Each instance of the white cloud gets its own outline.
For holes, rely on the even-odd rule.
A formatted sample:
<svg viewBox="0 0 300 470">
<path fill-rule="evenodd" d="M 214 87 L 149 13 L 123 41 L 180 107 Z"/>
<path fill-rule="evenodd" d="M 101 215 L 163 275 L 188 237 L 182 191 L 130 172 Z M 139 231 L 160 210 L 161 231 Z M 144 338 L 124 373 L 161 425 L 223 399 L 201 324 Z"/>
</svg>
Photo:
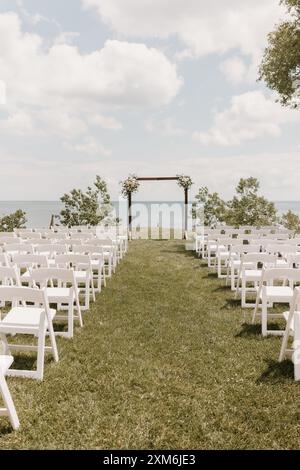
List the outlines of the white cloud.
<svg viewBox="0 0 300 470">
<path fill-rule="evenodd" d="M 89 117 L 89 122 L 96 127 L 100 127 L 104 129 L 113 130 L 119 130 L 123 128 L 122 123 L 113 117 L 108 116 L 104 116 L 100 114 L 96 114 Z"/>
<path fill-rule="evenodd" d="M 68 142 L 65 142 L 64 145 L 65 148 L 70 151 L 88 155 L 91 156 L 109 156 L 111 153 L 111 151 L 107 149 L 96 140 L 97 139 L 92 138 L 88 138 L 87 140 L 82 143 L 72 144 Z"/>
<path fill-rule="evenodd" d="M 277 137 L 281 135 L 281 126 L 285 124 L 300 121 L 300 117 L 297 111 L 282 108 L 271 99 L 266 97 L 261 91 L 254 91 L 234 96 L 231 100 L 229 108 L 215 113 L 214 118 L 214 122 L 211 128 L 208 132 L 194 132 L 193 139 L 205 145 L 212 144 L 223 146 L 231 146 L 238 145 L 246 141 L 252 140 L 261 137 Z"/>
<path fill-rule="evenodd" d="M 219 67 L 221 71 L 224 75 L 227 80 L 235 84 L 239 84 L 247 79 L 247 74 L 249 80 L 249 67 L 247 67 L 244 61 L 240 57 L 234 56 L 221 62 Z"/>
<path fill-rule="evenodd" d="M 33 123 L 30 115 L 22 111 L 18 111 L 11 114 L 5 119 L 0 120 L 0 133 L 11 134 L 15 135 L 24 136 L 32 134 L 34 129 Z"/>
<path fill-rule="evenodd" d="M 0 80 L 0 105 L 5 105 L 6 103 L 6 85 L 4 81 Z"/>
<path fill-rule="evenodd" d="M 223 53 L 233 50 L 239 50 L 242 54 L 249 55 L 256 58 L 266 43 L 266 36 L 278 19 L 282 9 L 276 0 L 224 0 L 209 0 L 155 0 L 81 0 L 84 8 L 92 8 L 96 10 L 104 23 L 108 25 L 115 31 L 130 37 L 158 37 L 164 39 L 175 34 L 186 48 L 181 55 L 186 57 L 195 56 L 200 56 L 213 53 Z"/>
<path fill-rule="evenodd" d="M 148 132 L 152 132 L 159 133 L 166 136 L 173 137 L 178 136 L 182 136 L 187 134 L 186 130 L 178 126 L 174 123 L 174 119 L 170 118 L 166 118 L 162 119 L 157 117 L 151 117 L 153 118 L 149 118 L 146 122 L 145 127 Z"/>
<path fill-rule="evenodd" d="M 50 19 L 38 13 L 32 14 L 26 9 L 24 5 L 23 0 L 16 0 L 16 3 L 18 10 L 22 16 L 34 26 L 35 26 L 42 22 L 52 23 L 59 28 L 61 28 L 60 27 L 59 23 L 55 20 L 54 19 Z"/>
<path fill-rule="evenodd" d="M 75 134 L 87 131 L 90 114 L 98 115 L 94 124 L 106 128 L 121 128 L 120 124 L 112 117 L 106 117 L 99 113 L 99 109 L 127 107 L 133 108 L 158 107 L 166 105 L 176 96 L 182 85 L 182 80 L 177 74 L 176 66 L 170 62 L 162 52 L 154 48 L 148 48 L 147 45 L 114 40 L 107 40 L 102 49 L 83 55 L 77 47 L 67 44 L 68 35 L 60 35 L 48 49 L 39 34 L 23 33 L 19 16 L 14 13 L 0 14 L 0 62 L 1 80 L 7 83 L 7 110 L 11 115 L 21 108 L 39 129 L 45 123 L 47 131 L 56 133 L 60 128 L 62 133 Z M 2 122 L 0 127 L 5 128 L 9 123 Z M 13 129 L 11 118 L 9 118 L 11 132 Z M 37 113 L 41 109 L 41 116 Z"/>
</svg>

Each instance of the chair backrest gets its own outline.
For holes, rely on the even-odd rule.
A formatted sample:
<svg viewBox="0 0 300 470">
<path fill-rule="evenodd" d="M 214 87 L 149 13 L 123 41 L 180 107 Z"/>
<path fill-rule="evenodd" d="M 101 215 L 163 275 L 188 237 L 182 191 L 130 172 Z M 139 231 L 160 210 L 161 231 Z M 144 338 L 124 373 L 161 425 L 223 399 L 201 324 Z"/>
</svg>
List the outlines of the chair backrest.
<svg viewBox="0 0 300 470">
<path fill-rule="evenodd" d="M 68 254 L 63 254 L 55 256 L 55 262 L 56 266 L 61 267 L 72 267 L 76 269 L 91 269 L 91 259 L 89 255 L 85 254 L 80 254 L 70 253 Z"/>
<path fill-rule="evenodd" d="M 280 244 L 276 243 L 274 244 L 269 244 L 265 247 L 265 251 L 268 253 L 272 253 L 274 254 L 278 253 L 286 255 L 286 254 L 295 253 L 299 250 L 298 249 L 297 246 L 295 246 L 288 244 Z"/>
<path fill-rule="evenodd" d="M 236 239 L 229 237 L 227 238 L 218 238 L 217 241 L 217 248 L 218 252 L 221 248 L 222 251 L 224 249 L 223 247 L 225 246 L 225 250 L 229 250 L 231 246 L 238 245 L 242 244 L 240 240 L 236 238 Z"/>
<path fill-rule="evenodd" d="M 6 238 L 10 237 L 11 238 L 15 238 L 16 236 L 15 232 L 0 232 L 0 240 L 2 237 Z"/>
<path fill-rule="evenodd" d="M 79 238 L 72 238 L 72 237 L 68 239 L 68 243 L 70 246 L 84 244 L 82 243 L 86 241 Z"/>
<path fill-rule="evenodd" d="M 35 285 L 39 284 L 40 287 L 46 287 L 50 281 L 59 281 L 65 284 L 70 283 L 74 288 L 76 285 L 76 281 L 74 275 L 74 270 L 67 268 L 41 268 L 37 269 L 30 269 L 30 274 L 31 278 Z"/>
<path fill-rule="evenodd" d="M 38 254 L 13 254 L 12 257 L 12 262 L 16 264 L 18 268 L 26 268 L 26 269 L 30 267 L 48 267 L 49 265 L 47 256 Z"/>
<path fill-rule="evenodd" d="M 262 283 L 267 282 L 273 280 L 285 280 L 289 281 L 290 285 L 296 282 L 300 282 L 300 269 L 288 268 L 264 268 L 262 273 L 262 277 L 261 281 Z"/>
<path fill-rule="evenodd" d="M 21 244 L 21 239 L 20 239 L 16 237 L 15 238 L 11 237 L 1 237 L 0 239 L 0 243 L 1 245 L 10 244 Z"/>
<path fill-rule="evenodd" d="M 9 266 L 11 267 L 5 266 L 0 266 L 0 281 L 1 285 L 12 285 L 21 286 L 21 284 L 19 274 L 17 269 L 16 266 Z"/>
<path fill-rule="evenodd" d="M 42 238 L 40 233 L 34 232 L 29 232 L 27 233 L 21 233 L 21 238 L 24 240 L 33 240 L 40 239 Z"/>
<path fill-rule="evenodd" d="M 52 242 L 52 240 L 42 239 L 38 239 L 32 240 L 34 239 L 28 239 L 28 240 L 21 242 L 24 244 L 31 244 L 35 246 L 35 247 L 39 245 L 44 245 L 51 244 Z"/>
<path fill-rule="evenodd" d="M 289 234 L 287 233 L 281 233 L 277 232 L 275 233 L 271 233 L 267 234 L 267 237 L 270 239 L 281 240 L 285 240 L 289 239 Z"/>
<path fill-rule="evenodd" d="M 34 247 L 30 244 L 17 244 L 15 245 L 11 244 L 9 245 L 5 245 L 4 248 L 5 252 L 10 253 L 29 254 L 33 254 L 34 252 Z"/>
<path fill-rule="evenodd" d="M 5 303 L 7 302 L 16 303 L 22 302 L 22 304 L 27 303 L 34 304 L 37 306 L 44 306 L 46 311 L 47 316 L 49 321 L 51 321 L 49 306 L 48 300 L 44 289 L 39 289 L 26 287 L 14 286 L 0 286 L 0 302 Z"/>
<path fill-rule="evenodd" d="M 75 254 L 89 254 L 91 252 L 90 247 L 91 245 L 80 244 L 76 245 L 72 245 L 72 252 Z"/>
<path fill-rule="evenodd" d="M 100 238 L 96 237 L 91 240 L 87 240 L 85 244 L 89 244 L 103 246 L 112 246 L 113 244 L 113 240 L 109 238 Z"/>
<path fill-rule="evenodd" d="M 254 240 L 259 238 L 259 233 L 253 233 L 249 234 L 239 233 L 237 237 L 240 240 L 248 241 L 249 242 L 250 240 Z"/>
<path fill-rule="evenodd" d="M 68 232 L 50 232 L 46 235 L 46 239 L 66 240 L 67 238 Z"/>
<path fill-rule="evenodd" d="M 35 252 L 38 254 L 44 254 L 49 257 L 52 257 L 59 254 L 67 254 L 69 250 L 68 251 L 68 246 L 64 244 L 58 244 L 50 243 L 52 244 L 38 245 L 35 248 Z"/>
<path fill-rule="evenodd" d="M 14 233 L 19 237 L 20 237 L 25 234 L 32 233 L 33 231 L 32 229 L 28 228 L 25 228 L 21 229 L 14 229 Z"/>
<path fill-rule="evenodd" d="M 295 265 L 297 267 L 299 267 L 300 263 L 300 253 L 295 253 L 291 254 L 291 253 L 286 256 L 288 267 L 293 267 Z"/>
<path fill-rule="evenodd" d="M 92 239 L 94 238 L 94 234 L 90 233 L 82 232 L 78 233 L 73 233 L 72 235 L 72 239 L 74 240 L 78 239 L 85 240 Z"/>
<path fill-rule="evenodd" d="M 238 244 L 240 245 L 232 245 L 230 249 L 231 256 L 232 255 L 239 255 L 249 253 L 255 253 L 259 254 L 260 252 L 260 245 L 254 245 L 247 244 L 249 245 L 242 244 Z"/>
<path fill-rule="evenodd" d="M 265 253 L 261 253 L 257 252 L 259 253 L 246 253 L 242 255 L 242 261 L 243 265 L 250 263 L 254 265 L 256 269 L 259 264 L 260 264 L 264 266 L 275 266 L 278 259 L 277 255 Z"/>
</svg>

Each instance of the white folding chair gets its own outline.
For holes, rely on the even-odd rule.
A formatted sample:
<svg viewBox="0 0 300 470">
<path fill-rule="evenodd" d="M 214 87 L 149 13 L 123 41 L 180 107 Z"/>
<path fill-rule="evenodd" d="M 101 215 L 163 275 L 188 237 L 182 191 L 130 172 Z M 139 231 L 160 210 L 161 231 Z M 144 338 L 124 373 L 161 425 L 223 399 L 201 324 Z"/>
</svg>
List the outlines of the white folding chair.
<svg viewBox="0 0 300 470">
<path fill-rule="evenodd" d="M 53 322 L 56 312 L 54 309 L 50 309 L 45 289 L 36 289 L 24 287 L 20 287 L 0 286 L 0 302 L 4 303 L 11 302 L 12 307 L 5 317 L 0 323 L 0 337 L 5 349 L 5 354 L 9 355 L 11 349 L 18 350 L 33 351 L 37 351 L 37 369 L 33 371 L 29 370 L 9 369 L 7 375 L 43 380 L 44 370 L 44 362 L 45 352 L 51 352 L 56 363 L 59 359 L 53 327 Z M 38 338 L 38 345 L 25 345 L 8 343 L 7 336 L 16 334 L 27 335 L 32 335 Z M 47 332 L 49 335 L 51 346 L 45 346 Z"/>
<path fill-rule="evenodd" d="M 38 268 L 42 267 L 46 268 L 50 266 L 49 265 L 47 256 L 38 254 L 13 254 L 11 258 L 12 258 L 12 263 L 15 264 L 18 269 L 21 281 L 30 285 L 31 283 L 30 268 Z"/>
<path fill-rule="evenodd" d="M 226 282 L 227 286 L 230 276 L 231 282 L 231 290 L 234 291 L 237 289 L 235 283 L 237 278 L 238 280 L 238 275 L 241 264 L 241 258 L 243 254 L 250 253 L 259 253 L 260 249 L 259 245 L 242 244 L 240 245 L 231 245 L 229 254 Z"/>
<path fill-rule="evenodd" d="M 90 256 L 85 254 L 84 255 L 80 254 L 69 253 L 55 256 L 55 265 L 58 267 L 69 268 L 73 268 L 75 277 L 79 290 L 79 295 L 83 289 L 84 291 L 84 304 L 81 308 L 82 311 L 88 310 L 90 305 L 90 295 L 95 302 L 95 292 L 94 287 L 92 267 L 91 260 Z"/>
<path fill-rule="evenodd" d="M 104 260 L 103 254 L 103 250 L 101 246 L 89 245 L 73 245 L 72 249 L 75 254 L 85 254 L 90 256 L 92 269 L 93 281 L 96 285 L 97 292 L 101 292 L 102 288 L 102 281 L 105 288 L 106 284 L 106 278 Z"/>
<path fill-rule="evenodd" d="M 0 393 L 2 397 L 4 404 L 4 408 L 0 408 L 0 416 L 5 416 L 9 418 L 11 425 L 14 430 L 18 429 L 20 425 L 18 417 L 13 400 L 10 393 L 5 377 L 6 374 L 14 360 L 12 356 L 4 355 L 0 355 Z"/>
<path fill-rule="evenodd" d="M 227 277 L 227 273 L 223 273 L 223 268 L 225 268 L 227 272 L 227 267 L 229 261 L 230 251 L 232 246 L 240 244 L 240 240 L 231 238 L 222 238 L 217 240 L 217 246 L 215 260 L 215 265 L 217 269 L 218 278 L 225 278 Z"/>
<path fill-rule="evenodd" d="M 73 269 L 53 268 L 42 268 L 38 269 L 31 269 L 30 273 L 34 286 L 38 286 L 46 290 L 47 297 L 50 304 L 56 304 L 58 310 L 68 310 L 68 318 L 60 313 L 56 313 L 55 320 L 66 321 L 68 322 L 68 328 L 67 332 L 55 332 L 55 334 L 69 338 L 73 338 L 74 332 L 74 321 L 78 320 L 81 327 L 83 326 L 78 289 Z M 74 303 L 76 304 L 77 310 L 77 315 L 74 314 Z"/>
<path fill-rule="evenodd" d="M 242 308 L 248 308 L 255 307 L 256 304 L 247 300 L 247 293 L 255 293 L 257 296 L 257 290 L 261 279 L 263 267 L 275 267 L 278 259 L 277 255 L 271 255 L 267 253 L 250 253 L 252 252 L 242 254 L 239 270 L 236 289 L 235 298 L 237 298 L 239 293 L 241 293 L 241 304 Z"/>
<path fill-rule="evenodd" d="M 268 312 L 268 306 L 272 306 L 275 303 L 291 304 L 293 296 L 294 283 L 300 282 L 300 269 L 286 268 L 268 268 L 263 270 L 260 282 L 258 289 L 255 307 L 253 314 L 252 321 L 253 325 L 258 314 L 258 309 L 261 308 L 261 313 L 262 335 L 267 336 L 268 334 L 275 335 L 281 335 L 284 333 L 279 330 L 268 330 L 268 318 L 275 318 L 282 317 L 282 314 Z M 274 281 L 280 281 L 282 285 L 274 285 Z"/>
<path fill-rule="evenodd" d="M 290 336 L 294 337 L 294 324 L 295 312 L 299 311 L 300 303 L 300 288 L 295 286 L 293 297 L 291 302 L 289 311 L 283 313 L 283 317 L 285 318 L 286 322 L 286 326 L 282 341 L 280 353 L 279 358 L 279 362 L 281 362 L 288 357 L 292 355 L 294 351 L 294 347 L 288 349 L 288 342 Z"/>
<path fill-rule="evenodd" d="M 97 238 L 95 239 L 86 241 L 84 245 L 91 245 L 101 247 L 103 256 L 104 264 L 104 265 L 107 269 L 107 273 L 106 274 L 109 278 L 112 276 L 112 272 L 115 272 L 117 262 L 117 258 L 116 247 L 112 240 L 108 239 L 101 239 Z"/>
</svg>

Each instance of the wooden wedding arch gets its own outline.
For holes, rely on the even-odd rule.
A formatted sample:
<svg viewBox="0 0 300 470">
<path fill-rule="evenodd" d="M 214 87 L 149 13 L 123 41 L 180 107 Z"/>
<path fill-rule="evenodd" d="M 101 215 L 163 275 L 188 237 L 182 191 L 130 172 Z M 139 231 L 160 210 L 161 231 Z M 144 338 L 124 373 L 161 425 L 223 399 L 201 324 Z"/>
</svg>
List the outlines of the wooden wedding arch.
<svg viewBox="0 0 300 470">
<path fill-rule="evenodd" d="M 187 188 L 183 188 L 184 192 L 184 209 L 185 207 L 184 214 L 184 219 L 183 238 L 187 238 L 188 224 L 188 206 L 189 198 L 188 193 L 189 189 Z M 178 176 L 172 176 L 168 177 L 136 177 L 137 181 L 177 181 L 181 178 Z M 128 224 L 129 232 L 131 235 L 132 231 L 132 194 L 130 191 L 128 194 Z"/>
</svg>

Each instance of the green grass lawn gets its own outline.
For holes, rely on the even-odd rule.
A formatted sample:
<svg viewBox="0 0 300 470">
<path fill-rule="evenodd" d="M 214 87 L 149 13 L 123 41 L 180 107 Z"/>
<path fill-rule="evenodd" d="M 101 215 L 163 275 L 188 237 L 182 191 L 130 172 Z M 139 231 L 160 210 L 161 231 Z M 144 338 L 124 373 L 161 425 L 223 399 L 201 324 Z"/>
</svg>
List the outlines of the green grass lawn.
<svg viewBox="0 0 300 470">
<path fill-rule="evenodd" d="M 130 251 L 89 312 L 85 314 L 85 327 L 76 329 L 74 341 L 58 338 L 60 362 L 54 365 L 50 357 L 46 364 L 44 381 L 40 383 L 27 379 L 7 378 L 21 422 L 21 430 L 12 432 L 5 419 L 0 417 L 0 449 L 86 448 L 91 449 L 121 448 L 126 449 L 170 449 L 175 448 L 208 449 L 266 448 L 281 449 L 300 449 L 300 386 L 293 381 L 293 366 L 289 361 L 279 366 L 277 362 L 280 346 L 280 338 L 273 337 L 261 339 L 259 327 L 252 327 L 245 323 L 244 315 L 238 303 L 234 302 L 232 294 L 191 252 L 185 252 L 183 243 L 179 241 L 138 241 L 130 243 Z"/>
</svg>

